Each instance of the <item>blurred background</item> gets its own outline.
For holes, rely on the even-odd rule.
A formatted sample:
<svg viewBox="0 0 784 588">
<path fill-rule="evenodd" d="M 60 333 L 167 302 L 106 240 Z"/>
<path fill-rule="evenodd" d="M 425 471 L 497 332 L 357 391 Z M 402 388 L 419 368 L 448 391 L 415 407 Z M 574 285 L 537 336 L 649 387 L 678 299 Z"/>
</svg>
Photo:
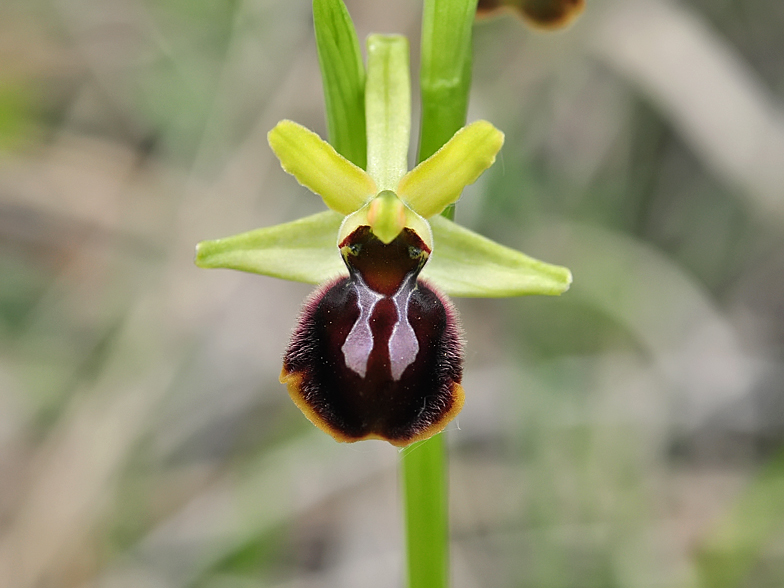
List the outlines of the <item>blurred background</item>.
<svg viewBox="0 0 784 588">
<path fill-rule="evenodd" d="M 192 265 L 194 244 L 323 210 L 321 202 L 282 171 L 266 144 L 266 132 L 285 117 L 325 134 L 321 87 L 308 0 L 5 0 L 0 7 L 0 585 L 4 588 L 99 588 L 402 587 L 402 537 L 395 449 L 381 442 L 339 445 L 307 423 L 278 382 L 281 357 L 308 286 Z M 585 588 L 775 588 L 784 584 L 784 3 L 777 0 L 589 0 L 586 13 L 566 32 L 533 32 L 509 15 L 483 21 L 475 27 L 474 85 L 469 119 L 487 118 L 507 133 L 497 164 L 466 192 L 457 209 L 457 221 L 541 259 L 571 267 L 576 281 L 561 299 L 457 300 L 467 334 L 466 408 L 449 428 L 454 587 Z M 372 31 L 408 34 L 416 69 L 421 6 L 418 1 L 346 0 L 362 39 Z"/>
</svg>

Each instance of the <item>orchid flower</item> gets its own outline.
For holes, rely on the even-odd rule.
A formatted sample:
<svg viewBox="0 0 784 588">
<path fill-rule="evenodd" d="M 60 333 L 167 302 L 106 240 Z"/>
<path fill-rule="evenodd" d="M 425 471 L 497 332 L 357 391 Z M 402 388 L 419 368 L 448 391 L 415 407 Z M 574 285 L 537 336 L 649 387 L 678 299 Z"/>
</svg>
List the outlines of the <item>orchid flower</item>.
<svg viewBox="0 0 784 588">
<path fill-rule="evenodd" d="M 295 281 L 322 284 L 305 304 L 284 359 L 281 380 L 306 418 L 340 442 L 379 437 L 401 447 L 439 433 L 462 408 L 462 335 L 456 311 L 447 297 L 500 297 L 536 294 L 557 295 L 568 289 L 572 277 L 568 269 L 539 261 L 488 239 L 440 215 L 494 162 L 505 136 L 488 121 L 479 120 L 460 129 L 440 150 L 408 172 L 406 165 L 410 135 L 410 89 L 407 40 L 403 37 L 371 35 L 368 40 L 368 63 L 365 96 L 367 135 L 367 170 L 354 164 L 313 132 L 292 121 L 282 120 L 268 134 L 269 143 L 284 170 L 322 199 L 329 210 L 291 222 L 198 244 L 195 263 L 204 268 L 231 268 Z"/>
</svg>

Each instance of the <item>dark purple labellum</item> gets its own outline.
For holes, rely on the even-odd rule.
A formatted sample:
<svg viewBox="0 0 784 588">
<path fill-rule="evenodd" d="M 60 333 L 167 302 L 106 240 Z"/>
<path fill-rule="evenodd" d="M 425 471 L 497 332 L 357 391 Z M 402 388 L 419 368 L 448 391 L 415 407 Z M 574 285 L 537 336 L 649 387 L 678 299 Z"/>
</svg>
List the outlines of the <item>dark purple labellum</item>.
<svg viewBox="0 0 784 588">
<path fill-rule="evenodd" d="M 340 441 L 351 442 L 371 438 L 384 439 L 397 446 L 403 446 L 439 433 L 461 410 L 464 398 L 460 383 L 462 375 L 462 341 L 456 313 L 448 299 L 417 278 L 431 252 L 414 231 L 405 228 L 392 243 L 385 244 L 375 237 L 368 226 L 361 226 L 339 245 L 350 274 L 320 288 L 307 301 L 285 356 L 281 377 L 295 403 L 314 424 Z"/>
</svg>

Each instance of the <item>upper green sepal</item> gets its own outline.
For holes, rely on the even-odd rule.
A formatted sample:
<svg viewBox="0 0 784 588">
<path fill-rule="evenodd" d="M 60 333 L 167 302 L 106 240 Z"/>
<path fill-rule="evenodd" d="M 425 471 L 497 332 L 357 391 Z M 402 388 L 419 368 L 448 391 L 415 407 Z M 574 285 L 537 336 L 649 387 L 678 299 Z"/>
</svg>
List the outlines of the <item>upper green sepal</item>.
<svg viewBox="0 0 784 588">
<path fill-rule="evenodd" d="M 379 190 L 395 190 L 400 179 L 406 174 L 411 125 L 409 62 L 408 40 L 404 36 L 372 34 L 367 39 L 368 68 L 365 93 L 365 102 L 367 137 L 367 172 L 375 181 Z"/>
<path fill-rule="evenodd" d="M 340 275 L 348 274 L 336 244 L 336 236 L 344 217 L 335 211 L 325 211 L 292 222 L 259 229 L 225 238 L 202 242 L 197 245 L 195 264 L 204 268 L 226 268 L 261 274 L 288 280 L 317 284 Z"/>
<path fill-rule="evenodd" d="M 571 272 L 567 268 L 546 263 L 499 244 L 440 216 L 430 218 L 435 248 L 421 275 L 448 294 L 457 297 L 504 297 L 528 295 L 558 295 L 568 290 L 572 280 Z"/>
</svg>

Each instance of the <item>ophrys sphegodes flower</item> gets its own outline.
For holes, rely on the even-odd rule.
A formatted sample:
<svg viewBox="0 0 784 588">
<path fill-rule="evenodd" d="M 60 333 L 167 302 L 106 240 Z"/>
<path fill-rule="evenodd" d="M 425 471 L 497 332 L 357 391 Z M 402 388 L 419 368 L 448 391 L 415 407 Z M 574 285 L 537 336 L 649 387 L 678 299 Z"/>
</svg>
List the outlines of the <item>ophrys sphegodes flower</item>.
<svg viewBox="0 0 784 588">
<path fill-rule="evenodd" d="M 368 42 L 368 171 L 356 166 L 311 131 L 291 121 L 281 121 L 267 137 L 284 170 L 321 197 L 330 210 L 292 222 L 198 244 L 196 263 L 202 267 L 225 267 L 299 281 L 324 284 L 307 300 L 284 358 L 281 378 L 295 403 L 312 422 L 340 442 L 379 438 L 401 447 L 440 432 L 462 409 L 462 337 L 457 314 L 447 296 L 516 296 L 530 294 L 560 294 L 568 288 L 572 277 L 566 268 L 547 264 L 491 241 L 439 215 L 492 164 L 503 143 L 503 134 L 487 121 L 476 121 L 459 130 L 441 149 L 410 171 L 406 171 L 411 111 L 389 108 L 389 97 L 407 93 L 407 42 L 403 37 L 371 35 Z M 405 60 L 406 77 L 374 79 L 373 71 L 398 71 L 393 67 L 371 67 L 375 60 L 382 65 Z"/>
</svg>

